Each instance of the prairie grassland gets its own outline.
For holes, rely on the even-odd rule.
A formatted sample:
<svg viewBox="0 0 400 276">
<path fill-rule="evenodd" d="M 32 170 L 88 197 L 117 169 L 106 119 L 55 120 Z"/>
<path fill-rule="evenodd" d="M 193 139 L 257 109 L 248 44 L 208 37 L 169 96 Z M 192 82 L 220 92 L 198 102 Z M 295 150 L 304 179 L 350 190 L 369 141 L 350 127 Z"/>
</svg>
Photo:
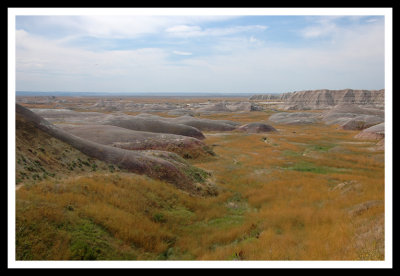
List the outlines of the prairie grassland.
<svg viewBox="0 0 400 276">
<path fill-rule="evenodd" d="M 274 125 L 278 132 L 259 134 L 248 134 L 240 132 L 218 133 L 206 133 L 206 142 L 218 156 L 207 160 L 192 160 L 193 164 L 212 173 L 215 182 L 219 189 L 218 195 L 213 197 L 195 197 L 181 191 L 168 184 L 132 174 L 99 172 L 53 181 L 47 180 L 17 190 L 17 259 L 124 259 L 167 260 L 384 260 L 384 152 L 371 150 L 377 141 L 361 141 L 353 138 L 357 132 L 340 130 L 333 126 L 316 124 L 303 126 Z M 261 112 L 209 115 L 204 117 L 216 119 L 228 119 L 240 122 L 266 121 L 270 113 Z"/>
<path fill-rule="evenodd" d="M 377 142 L 371 141 L 358 141 L 353 138 L 356 132 L 339 130 L 334 126 L 315 124 L 304 126 L 275 126 L 279 132 L 264 134 L 241 134 L 221 136 L 211 136 L 206 140 L 211 144 L 216 144 L 214 150 L 221 158 L 213 163 L 199 165 L 206 169 L 215 168 L 214 174 L 219 181 L 219 185 L 240 194 L 249 207 L 245 217 L 245 222 L 254 225 L 258 232 L 258 238 L 250 238 L 241 242 L 219 247 L 214 251 L 204 252 L 203 259 L 225 259 L 240 252 L 241 259 L 320 260 L 383 259 L 383 227 L 382 220 L 384 196 L 384 165 L 382 157 L 384 153 L 369 150 Z M 379 202 L 372 208 L 365 208 L 359 217 L 349 216 L 349 208 L 373 201 Z M 368 232 L 364 226 L 368 223 L 375 226 L 374 230 Z M 240 121 L 245 122 L 249 119 L 243 114 Z M 355 237 L 363 237 L 363 241 L 355 241 Z"/>
</svg>

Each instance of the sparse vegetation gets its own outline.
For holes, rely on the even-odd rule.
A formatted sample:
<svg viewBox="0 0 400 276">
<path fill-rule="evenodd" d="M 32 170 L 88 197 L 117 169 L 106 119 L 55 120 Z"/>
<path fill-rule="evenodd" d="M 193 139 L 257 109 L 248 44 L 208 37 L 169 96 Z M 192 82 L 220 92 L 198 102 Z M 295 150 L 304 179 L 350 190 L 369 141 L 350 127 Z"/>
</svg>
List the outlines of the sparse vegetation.
<svg viewBox="0 0 400 276">
<path fill-rule="evenodd" d="M 273 125 L 279 131 L 267 134 L 251 134 L 233 131 L 228 135 L 208 135 L 204 141 L 216 156 L 206 159 L 171 157 L 189 165 L 183 173 L 201 183 L 207 183 L 211 173 L 219 193 L 211 197 L 194 196 L 162 181 L 121 171 L 118 167 L 89 158 L 50 137 L 43 137 L 34 130 L 17 128 L 17 182 L 26 185 L 17 191 L 16 212 L 16 254 L 18 260 L 125 260 L 375 260 L 384 260 L 384 171 L 384 152 L 368 150 L 375 142 L 356 143 L 356 131 L 340 130 L 335 127 L 317 123 L 312 125 Z M 201 115 L 205 118 L 234 120 L 243 123 L 266 120 L 273 112 L 256 111 L 249 113 Z M 352 208 L 367 202 L 377 202 L 360 212 L 351 214 Z M 35 141 L 38 148 L 30 149 L 27 139 Z M 57 159 L 64 151 L 65 157 Z"/>
<path fill-rule="evenodd" d="M 19 145 L 16 148 L 16 176 L 17 184 L 29 184 L 36 183 L 41 180 L 58 177 L 66 177 L 76 175 L 76 173 L 88 173 L 94 168 L 98 170 L 100 167 L 107 167 L 100 161 L 89 158 L 77 150 L 66 144 L 52 137 L 41 131 L 21 117 L 17 115 L 16 122 L 16 143 Z M 36 146 L 37 150 L 31 149 L 32 145 Z M 118 168 L 114 168 L 114 171 L 122 171 Z M 106 171 L 101 168 L 100 171 Z"/>
</svg>

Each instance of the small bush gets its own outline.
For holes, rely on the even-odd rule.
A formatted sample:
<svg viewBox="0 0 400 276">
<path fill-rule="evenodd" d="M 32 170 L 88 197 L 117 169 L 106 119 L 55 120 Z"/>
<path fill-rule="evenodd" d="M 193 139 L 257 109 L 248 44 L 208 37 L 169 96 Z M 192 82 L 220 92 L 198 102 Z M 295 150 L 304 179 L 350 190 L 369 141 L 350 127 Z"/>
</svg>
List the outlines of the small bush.
<svg viewBox="0 0 400 276">
<path fill-rule="evenodd" d="M 166 222 L 166 218 L 165 218 L 164 214 L 160 213 L 157 213 L 153 215 L 153 221 L 158 223 L 162 223 Z"/>
</svg>

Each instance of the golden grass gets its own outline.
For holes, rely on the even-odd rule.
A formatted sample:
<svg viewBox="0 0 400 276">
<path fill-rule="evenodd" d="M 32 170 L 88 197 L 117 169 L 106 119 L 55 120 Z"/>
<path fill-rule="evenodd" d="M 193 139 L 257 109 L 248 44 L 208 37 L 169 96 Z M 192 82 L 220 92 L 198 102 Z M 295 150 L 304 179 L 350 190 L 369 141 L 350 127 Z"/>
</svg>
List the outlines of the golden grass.
<svg viewBox="0 0 400 276">
<path fill-rule="evenodd" d="M 360 249 L 352 245 L 352 240 L 357 230 L 355 226 L 361 218 L 349 218 L 348 208 L 357 204 L 371 200 L 384 200 L 384 164 L 373 157 L 377 154 L 368 150 L 369 144 L 359 144 L 353 139 L 354 133 L 338 130 L 333 126 L 314 125 L 305 127 L 293 126 L 277 126 L 279 132 L 265 135 L 270 142 L 267 146 L 261 142 L 260 135 L 214 136 L 209 139 L 210 143 L 221 144 L 221 148 L 215 146 L 215 152 L 224 157 L 224 164 L 231 158 L 237 167 L 217 174 L 223 185 L 242 193 L 249 205 L 258 211 L 247 213 L 247 218 L 258 225 L 261 233 L 259 237 L 240 246 L 234 243 L 205 254 L 202 259 L 230 259 L 235 252 L 241 252 L 241 259 L 349 260 L 360 258 Z M 362 185 L 356 192 L 351 190 L 346 194 L 330 190 L 336 185 L 346 181 L 353 181 Z M 342 151 L 334 152 L 328 151 L 342 142 L 353 141 L 357 144 L 345 144 Z M 382 209 L 376 208 L 365 212 L 362 216 L 372 216 L 383 213 Z M 314 166 L 303 170 L 301 166 L 294 166 L 295 170 L 286 169 L 305 161 Z M 369 252 L 379 260 L 383 255 Z M 304 156 L 305 152 L 314 152 L 314 155 Z M 246 161 L 240 164 L 234 160 Z M 246 121 L 243 114 L 242 121 Z M 286 154 L 289 150 L 293 154 Z"/>
<path fill-rule="evenodd" d="M 74 255 L 70 245 L 77 239 L 65 225 L 76 224 L 82 219 L 104 229 L 104 236 L 117 252 L 127 252 L 139 259 L 253 260 L 353 260 L 364 259 L 383 260 L 383 204 L 367 209 L 357 216 L 350 216 L 348 211 L 355 206 L 373 200 L 384 201 L 384 164 L 378 157 L 384 153 L 369 151 L 370 143 L 361 143 L 353 137 L 355 133 L 320 124 L 308 126 L 276 126 L 278 132 L 263 134 L 249 134 L 233 132 L 228 135 L 209 135 L 205 141 L 217 153 L 217 158 L 210 160 L 192 160 L 196 166 L 212 171 L 219 193 L 216 197 L 194 197 L 180 191 L 168 184 L 141 176 L 124 173 L 112 174 L 100 173 L 62 180 L 56 183 L 47 180 L 17 192 L 17 227 L 33 227 L 32 232 L 16 231 L 21 234 L 18 255 L 22 260 L 32 255 L 39 259 L 67 259 Z M 253 112 L 246 114 L 223 114 L 203 116 L 216 119 L 230 119 L 242 122 L 267 120 L 268 112 Z M 26 237 L 32 237 L 33 233 L 40 233 L 41 241 L 35 241 L 26 255 L 22 254 Z M 351 183 L 343 189 L 333 189 L 343 183 Z M 122 254 L 113 253 L 115 258 L 126 256 Z M 103 253 L 96 257 L 114 256 Z"/>
</svg>

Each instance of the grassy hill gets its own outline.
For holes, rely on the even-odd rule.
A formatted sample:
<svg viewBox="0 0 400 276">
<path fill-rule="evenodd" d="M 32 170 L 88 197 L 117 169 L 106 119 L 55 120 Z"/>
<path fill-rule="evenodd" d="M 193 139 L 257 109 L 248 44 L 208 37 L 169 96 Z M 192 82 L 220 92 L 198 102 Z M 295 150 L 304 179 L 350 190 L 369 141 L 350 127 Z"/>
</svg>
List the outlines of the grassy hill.
<svg viewBox="0 0 400 276">
<path fill-rule="evenodd" d="M 122 171 L 117 167 L 89 157 L 67 144 L 53 137 L 39 129 L 31 122 L 28 121 L 23 117 L 16 113 L 16 149 L 15 153 L 16 163 L 16 185 L 22 184 L 29 185 L 47 179 L 57 180 L 70 176 L 94 172 L 117 172 Z"/>
<path fill-rule="evenodd" d="M 32 123 L 17 114 L 16 119 L 16 183 L 18 188 L 16 207 L 16 236 L 17 260 L 58 259 L 135 259 L 138 255 L 142 258 L 162 258 L 164 252 L 174 239 L 168 228 L 162 229 L 166 219 L 172 221 L 186 220 L 185 214 L 191 214 L 190 209 L 192 196 L 185 192 L 179 192 L 173 185 L 130 173 L 117 167 L 89 157 L 65 143 L 51 136 L 39 129 Z M 203 180 L 202 171 L 194 168 L 189 173 L 199 180 Z M 175 202 L 180 195 L 189 206 L 177 205 Z"/>
</svg>

